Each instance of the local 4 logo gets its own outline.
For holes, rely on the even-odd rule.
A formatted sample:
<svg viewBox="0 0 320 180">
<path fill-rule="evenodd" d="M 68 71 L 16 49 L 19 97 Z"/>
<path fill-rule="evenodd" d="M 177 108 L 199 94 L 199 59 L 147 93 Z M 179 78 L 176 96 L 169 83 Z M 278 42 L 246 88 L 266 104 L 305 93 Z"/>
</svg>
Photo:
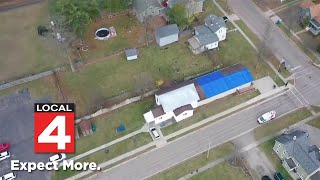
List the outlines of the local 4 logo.
<svg viewBox="0 0 320 180">
<path fill-rule="evenodd" d="M 74 153 L 74 115 L 75 105 L 72 103 L 35 103 L 34 110 L 34 151 L 37 153 L 56 153 L 61 152 L 70 153 Z"/>
</svg>

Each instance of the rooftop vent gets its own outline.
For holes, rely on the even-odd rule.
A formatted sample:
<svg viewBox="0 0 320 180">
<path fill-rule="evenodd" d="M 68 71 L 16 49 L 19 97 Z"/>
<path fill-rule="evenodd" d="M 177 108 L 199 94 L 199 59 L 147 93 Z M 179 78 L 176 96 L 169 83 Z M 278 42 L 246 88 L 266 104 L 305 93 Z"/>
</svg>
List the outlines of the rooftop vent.
<svg viewBox="0 0 320 180">
<path fill-rule="evenodd" d="M 293 140 L 295 141 L 296 140 L 296 136 L 293 136 Z"/>
</svg>

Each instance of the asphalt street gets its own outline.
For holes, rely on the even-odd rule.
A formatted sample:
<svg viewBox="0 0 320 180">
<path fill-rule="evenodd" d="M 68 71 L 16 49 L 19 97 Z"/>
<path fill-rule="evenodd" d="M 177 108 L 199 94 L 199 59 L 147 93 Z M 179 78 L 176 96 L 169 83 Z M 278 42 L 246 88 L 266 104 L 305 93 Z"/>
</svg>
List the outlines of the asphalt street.
<svg viewBox="0 0 320 180">
<path fill-rule="evenodd" d="M 7 159 L 0 162 L 0 176 L 4 175 L 11 172 L 10 167 L 10 161 L 14 159 L 19 160 L 23 162 L 47 162 L 49 155 L 47 154 L 35 154 L 33 146 L 33 112 L 34 100 L 30 96 L 29 92 L 26 91 L 22 92 L 18 92 L 8 96 L 0 98 L 0 125 L 1 129 L 0 134 L 0 142 L 10 142 L 11 146 L 9 152 L 11 153 L 11 157 Z M 18 180 L 49 180 L 51 175 L 46 171 L 37 171 L 30 173 L 23 171 L 15 172 Z M 40 101 L 45 102 L 46 100 Z"/>
<path fill-rule="evenodd" d="M 164 146 L 123 164 L 114 168 L 108 170 L 104 173 L 94 178 L 99 180 L 112 179 L 122 180 L 126 179 L 134 180 L 145 179 L 155 174 L 171 167 L 183 161 L 206 151 L 209 146 L 213 147 L 228 141 L 234 138 L 259 126 L 256 119 L 263 113 L 270 110 L 276 110 L 279 116 L 299 107 L 299 103 L 298 103 L 292 99 L 290 94 L 286 94 L 275 98 L 254 108 L 247 109 L 234 114 L 196 131 L 176 141 L 171 142 Z"/>
<path fill-rule="evenodd" d="M 318 98 L 320 91 L 319 87 L 320 83 L 320 71 L 318 67 L 313 66 L 308 57 L 275 25 L 251 0 L 229 0 L 228 3 L 231 8 L 260 39 L 265 39 L 269 47 L 278 59 L 285 59 L 286 67 L 291 71 L 294 76 L 295 80 L 295 89 L 293 89 L 293 92 L 302 103 L 306 105 L 313 105 L 320 106 L 320 98 Z"/>
</svg>

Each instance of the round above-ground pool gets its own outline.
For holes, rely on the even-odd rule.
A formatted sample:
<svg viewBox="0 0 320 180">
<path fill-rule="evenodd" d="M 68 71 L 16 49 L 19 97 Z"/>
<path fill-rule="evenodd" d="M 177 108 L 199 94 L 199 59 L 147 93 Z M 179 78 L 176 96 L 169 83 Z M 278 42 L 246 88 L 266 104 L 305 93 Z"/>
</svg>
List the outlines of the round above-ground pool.
<svg viewBox="0 0 320 180">
<path fill-rule="evenodd" d="M 99 29 L 95 32 L 96 38 L 96 39 L 101 40 L 106 40 L 110 37 L 110 33 L 109 29 L 105 28 L 101 28 Z"/>
</svg>

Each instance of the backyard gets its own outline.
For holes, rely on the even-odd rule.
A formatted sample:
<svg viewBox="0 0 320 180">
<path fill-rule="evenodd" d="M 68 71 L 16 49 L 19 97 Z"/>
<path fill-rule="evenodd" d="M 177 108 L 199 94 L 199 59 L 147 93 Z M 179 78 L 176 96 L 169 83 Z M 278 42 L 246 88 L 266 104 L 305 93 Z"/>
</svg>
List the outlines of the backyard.
<svg viewBox="0 0 320 180">
<path fill-rule="evenodd" d="M 67 63 L 67 59 L 65 53 L 59 45 L 57 41 L 50 36 L 44 37 L 38 36 L 37 31 L 37 25 L 49 25 L 48 4 L 46 1 L 40 3 L 0 13 L 0 18 L 1 26 L 0 31 L 1 35 L 0 40 L 0 55 L 1 53 L 0 69 L 1 73 L 0 78 L 0 82 L 11 80 L 37 73 L 57 67 Z"/>
</svg>

